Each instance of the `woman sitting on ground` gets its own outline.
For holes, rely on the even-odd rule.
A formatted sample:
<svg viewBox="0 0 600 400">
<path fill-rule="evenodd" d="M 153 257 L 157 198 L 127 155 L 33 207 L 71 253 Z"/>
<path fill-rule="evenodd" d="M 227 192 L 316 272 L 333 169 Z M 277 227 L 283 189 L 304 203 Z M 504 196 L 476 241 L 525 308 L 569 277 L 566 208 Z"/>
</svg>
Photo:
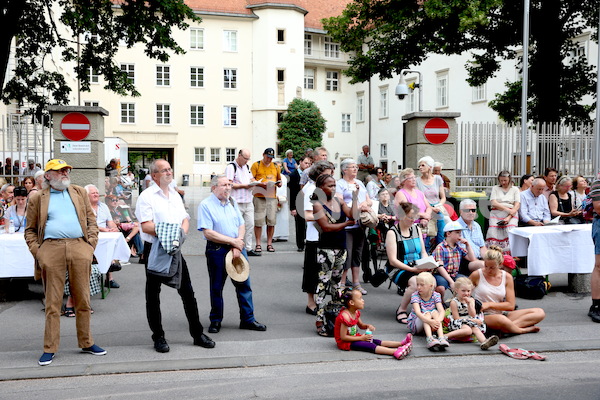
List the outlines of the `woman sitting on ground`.
<svg viewBox="0 0 600 400">
<path fill-rule="evenodd" d="M 514 284 L 512 276 L 501 269 L 504 259 L 501 248 L 491 245 L 484 256 L 484 268 L 474 271 L 469 278 L 474 283 L 473 297 L 481 302 L 488 330 L 493 330 L 513 334 L 536 333 L 541 329 L 536 325 L 545 318 L 545 311 L 540 308 L 520 309 L 515 311 L 515 295 Z"/>
<path fill-rule="evenodd" d="M 400 305 L 396 312 L 396 321 L 406 325 L 408 316 L 407 313 L 407 308 L 413 293 L 417 290 L 416 275 L 423 271 L 418 269 L 413 266 L 415 261 L 428 256 L 426 250 L 421 230 L 419 226 L 413 223 L 418 216 L 418 208 L 414 205 L 407 202 L 403 202 L 399 204 L 398 215 L 398 224 L 389 229 L 386 236 L 386 249 L 388 260 L 388 264 L 386 270 L 395 284 L 404 292 Z"/>
<path fill-rule="evenodd" d="M 577 224 L 584 223 L 582 216 L 582 211 L 573 207 L 573 200 L 570 193 L 572 186 L 572 179 L 567 176 L 563 176 L 558 179 L 555 186 L 556 190 L 551 192 L 548 198 L 548 202 L 551 215 L 555 217 L 559 216 L 562 224 Z"/>
</svg>

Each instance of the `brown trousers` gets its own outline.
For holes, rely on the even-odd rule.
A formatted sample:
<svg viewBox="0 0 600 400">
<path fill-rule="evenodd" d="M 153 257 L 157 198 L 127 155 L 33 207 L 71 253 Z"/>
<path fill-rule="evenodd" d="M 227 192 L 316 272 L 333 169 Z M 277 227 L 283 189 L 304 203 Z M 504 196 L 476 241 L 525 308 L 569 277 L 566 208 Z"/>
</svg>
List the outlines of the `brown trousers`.
<svg viewBox="0 0 600 400">
<path fill-rule="evenodd" d="M 94 343 L 90 328 L 90 275 L 94 248 L 82 238 L 77 239 L 48 239 L 44 241 L 38 250 L 36 257 L 41 269 L 46 302 L 45 307 L 45 319 L 44 352 L 51 353 L 57 353 L 60 342 L 60 314 L 63 300 L 66 271 L 69 271 L 70 289 L 74 303 L 76 315 L 76 326 L 79 348 L 91 347 Z"/>
</svg>

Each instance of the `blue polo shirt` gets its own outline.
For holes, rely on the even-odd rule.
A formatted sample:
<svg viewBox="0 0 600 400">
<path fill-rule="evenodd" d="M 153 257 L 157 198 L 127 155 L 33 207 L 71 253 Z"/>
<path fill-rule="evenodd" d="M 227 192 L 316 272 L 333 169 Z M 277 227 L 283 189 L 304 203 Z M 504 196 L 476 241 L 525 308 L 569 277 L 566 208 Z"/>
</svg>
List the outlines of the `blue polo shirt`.
<svg viewBox="0 0 600 400">
<path fill-rule="evenodd" d="M 48 216 L 44 233 L 44 239 L 80 238 L 84 236 L 75 207 L 67 189 L 59 191 L 50 188 L 50 197 L 48 209 Z"/>
<path fill-rule="evenodd" d="M 485 240 L 480 225 L 476 221 L 472 221 L 470 230 L 465 221 L 460 217 L 457 221 L 466 229 L 461 232 L 463 237 L 468 241 L 472 248 L 476 258 L 481 258 L 481 252 L 480 247 L 485 246 Z"/>
<path fill-rule="evenodd" d="M 198 230 L 201 231 L 205 229 L 209 229 L 232 238 L 237 238 L 239 227 L 244 224 L 243 218 L 237 206 L 228 200 L 224 205 L 213 193 L 209 197 L 202 201 L 198 207 Z"/>
</svg>

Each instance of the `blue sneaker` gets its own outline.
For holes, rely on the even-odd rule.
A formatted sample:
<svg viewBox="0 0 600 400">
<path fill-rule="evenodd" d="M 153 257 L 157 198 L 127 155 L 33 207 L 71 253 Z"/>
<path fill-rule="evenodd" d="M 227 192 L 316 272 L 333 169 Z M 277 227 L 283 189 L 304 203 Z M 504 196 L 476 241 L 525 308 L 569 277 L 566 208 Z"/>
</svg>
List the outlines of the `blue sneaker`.
<svg viewBox="0 0 600 400">
<path fill-rule="evenodd" d="M 55 353 L 48 353 L 44 352 L 37 363 L 41 366 L 43 366 L 51 364 L 55 355 Z"/>
<path fill-rule="evenodd" d="M 103 355 L 107 354 L 107 351 L 94 344 L 90 347 L 86 348 L 82 348 L 82 352 L 100 356 Z"/>
</svg>

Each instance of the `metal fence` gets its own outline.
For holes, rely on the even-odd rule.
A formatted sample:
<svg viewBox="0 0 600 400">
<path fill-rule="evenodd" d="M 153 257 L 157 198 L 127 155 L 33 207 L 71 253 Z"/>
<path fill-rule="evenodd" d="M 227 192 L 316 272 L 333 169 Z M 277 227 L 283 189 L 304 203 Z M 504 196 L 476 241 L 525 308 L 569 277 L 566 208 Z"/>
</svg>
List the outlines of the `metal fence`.
<svg viewBox="0 0 600 400">
<path fill-rule="evenodd" d="M 456 149 L 456 191 L 488 190 L 497 183 L 497 176 L 500 171 L 507 170 L 513 175 L 515 184 L 518 184 L 518 179 L 525 174 L 542 175 L 547 167 L 557 168 L 560 175 L 582 175 L 587 178 L 592 178 L 596 175 L 593 170 L 594 160 L 594 123 L 583 123 L 570 125 L 560 124 L 532 124 L 527 131 L 526 170 L 521 172 L 521 126 L 495 123 L 480 123 L 462 122 L 460 127 Z"/>
<path fill-rule="evenodd" d="M 29 175 L 28 170 L 28 160 L 33 160 L 35 164 L 39 164 L 42 168 L 47 160 L 51 159 L 53 154 L 53 136 L 51 126 L 51 121 L 49 117 L 41 121 L 36 120 L 33 116 L 18 114 L 11 114 L 4 116 L 0 116 L 0 161 L 2 164 L 0 171 L 0 176 L 7 182 L 15 184 L 20 184 L 25 176 Z"/>
</svg>

